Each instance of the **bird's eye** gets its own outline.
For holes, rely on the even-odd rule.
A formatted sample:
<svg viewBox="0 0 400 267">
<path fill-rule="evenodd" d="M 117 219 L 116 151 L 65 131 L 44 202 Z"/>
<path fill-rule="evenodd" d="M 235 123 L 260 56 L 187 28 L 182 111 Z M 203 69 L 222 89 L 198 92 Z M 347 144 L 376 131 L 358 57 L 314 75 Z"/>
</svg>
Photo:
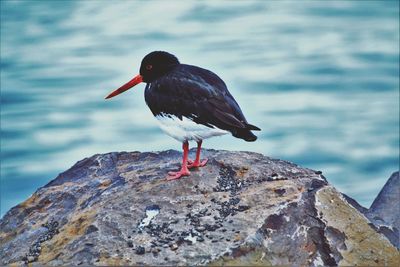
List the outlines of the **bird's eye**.
<svg viewBox="0 0 400 267">
<path fill-rule="evenodd" d="M 154 67 L 150 64 L 148 65 L 146 65 L 146 69 L 149 70 L 150 70 Z"/>
</svg>

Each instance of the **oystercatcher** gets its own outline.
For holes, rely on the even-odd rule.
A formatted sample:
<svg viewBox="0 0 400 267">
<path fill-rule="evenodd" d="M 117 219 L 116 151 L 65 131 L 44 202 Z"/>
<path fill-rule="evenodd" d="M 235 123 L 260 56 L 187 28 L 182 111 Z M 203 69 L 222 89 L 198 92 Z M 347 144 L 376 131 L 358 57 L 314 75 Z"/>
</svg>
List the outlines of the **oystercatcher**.
<svg viewBox="0 0 400 267">
<path fill-rule="evenodd" d="M 154 51 L 145 56 L 141 62 L 140 73 L 131 80 L 105 97 L 105 100 L 115 96 L 142 82 L 147 83 L 145 90 L 145 101 L 158 122 L 162 130 L 175 139 L 183 143 L 183 159 L 180 171 L 168 173 L 167 179 L 171 180 L 190 175 L 189 169 L 206 165 L 208 159 L 200 160 L 201 145 L 204 139 L 230 133 L 235 137 L 251 142 L 258 138 L 250 131 L 255 130 L 259 132 L 259 128 L 247 122 L 238 104 L 228 90 L 223 80 L 214 73 L 208 70 L 195 66 L 180 63 L 175 55 L 162 51 Z M 194 161 L 188 160 L 189 140 L 197 141 L 196 157 Z"/>
</svg>

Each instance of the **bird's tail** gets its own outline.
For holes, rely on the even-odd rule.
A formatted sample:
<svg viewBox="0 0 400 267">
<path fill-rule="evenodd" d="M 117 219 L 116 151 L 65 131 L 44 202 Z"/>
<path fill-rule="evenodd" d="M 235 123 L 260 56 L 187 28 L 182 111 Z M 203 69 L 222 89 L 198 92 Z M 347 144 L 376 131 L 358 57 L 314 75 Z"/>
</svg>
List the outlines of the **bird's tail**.
<svg viewBox="0 0 400 267">
<path fill-rule="evenodd" d="M 247 128 L 243 129 L 238 129 L 232 133 L 233 136 L 239 138 L 240 138 L 246 141 L 251 142 L 255 141 L 257 140 L 257 136 L 252 133 L 251 130 L 253 128 Z M 260 130 L 259 128 L 252 125 L 250 126 L 253 126 L 254 130 Z"/>
<path fill-rule="evenodd" d="M 255 126 L 251 124 L 247 124 L 247 129 L 251 130 L 260 131 L 262 130 L 256 126 Z"/>
</svg>

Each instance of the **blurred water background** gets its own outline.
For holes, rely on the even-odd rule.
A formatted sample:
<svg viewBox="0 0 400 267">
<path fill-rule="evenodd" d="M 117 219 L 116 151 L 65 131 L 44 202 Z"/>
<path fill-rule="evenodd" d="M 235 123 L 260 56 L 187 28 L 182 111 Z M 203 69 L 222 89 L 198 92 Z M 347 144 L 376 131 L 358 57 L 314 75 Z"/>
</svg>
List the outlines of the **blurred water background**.
<svg viewBox="0 0 400 267">
<path fill-rule="evenodd" d="M 118 97 L 105 101 L 104 96 L 133 77 L 138 71 L 142 57 L 153 50 L 165 50 L 177 55 L 181 62 L 201 66 L 215 72 L 224 79 L 250 122 L 262 128 L 257 142 L 249 143 L 227 136 L 206 140 L 205 147 L 219 149 L 256 151 L 272 157 L 288 160 L 313 169 L 322 170 L 330 182 L 365 206 L 369 206 L 391 173 L 399 168 L 399 1 L 297 1 L 287 2 L 270 1 L 105 1 L 1 1 L 1 215 L 79 160 L 97 153 L 116 151 L 150 151 L 182 148 L 178 142 L 162 133 L 144 102 L 144 84 Z"/>
</svg>

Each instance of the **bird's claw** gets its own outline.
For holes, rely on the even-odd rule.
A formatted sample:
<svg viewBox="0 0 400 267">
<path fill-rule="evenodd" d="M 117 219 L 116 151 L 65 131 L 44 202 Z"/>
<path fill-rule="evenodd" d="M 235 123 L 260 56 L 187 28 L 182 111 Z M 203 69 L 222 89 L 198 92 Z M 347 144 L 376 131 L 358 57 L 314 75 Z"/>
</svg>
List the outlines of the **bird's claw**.
<svg viewBox="0 0 400 267">
<path fill-rule="evenodd" d="M 189 176 L 190 174 L 191 173 L 187 170 L 181 170 L 177 172 L 168 172 L 168 175 L 167 180 L 172 180 L 179 179 L 183 176 Z"/>
<path fill-rule="evenodd" d="M 203 167 L 207 164 L 208 160 L 209 159 L 205 159 L 203 160 L 200 162 L 201 161 L 196 161 L 188 160 L 188 168 L 194 168 Z"/>
</svg>

